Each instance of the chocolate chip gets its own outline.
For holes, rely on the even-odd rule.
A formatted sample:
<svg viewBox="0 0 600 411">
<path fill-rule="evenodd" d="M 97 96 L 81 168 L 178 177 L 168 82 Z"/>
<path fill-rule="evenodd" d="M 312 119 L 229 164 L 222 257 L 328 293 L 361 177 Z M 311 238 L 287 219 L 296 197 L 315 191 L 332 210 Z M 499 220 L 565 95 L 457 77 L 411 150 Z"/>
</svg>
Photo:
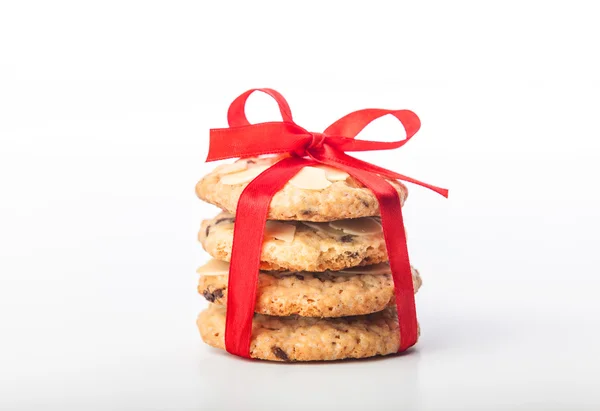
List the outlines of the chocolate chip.
<svg viewBox="0 0 600 411">
<path fill-rule="evenodd" d="M 306 216 L 311 215 L 314 213 L 312 210 L 303 210 L 302 209 L 301 214 Z"/>
<path fill-rule="evenodd" d="M 209 289 L 203 290 L 202 294 L 206 300 L 210 302 L 214 302 L 214 301 L 223 297 L 223 292 L 224 288 L 219 288 L 221 289 L 216 289 L 211 292 Z"/>
<path fill-rule="evenodd" d="M 289 357 L 288 356 L 285 351 L 283 351 L 280 347 L 274 346 L 273 345 L 272 350 L 273 354 L 278 358 L 283 360 L 284 361 L 290 361 Z"/>
<path fill-rule="evenodd" d="M 345 235 L 340 238 L 340 241 L 344 243 L 348 243 L 353 241 L 353 236 L 351 235 Z"/>
<path fill-rule="evenodd" d="M 369 202 L 365 200 L 361 200 L 362 204 L 366 207 L 369 207 L 370 205 L 370 203 Z"/>
<path fill-rule="evenodd" d="M 326 281 L 326 278 L 322 278 L 325 277 L 326 273 L 318 273 L 320 274 L 315 273 L 314 276 L 314 278 L 318 279 L 319 281 L 324 282 Z"/>
<path fill-rule="evenodd" d="M 256 162 L 257 161 L 251 160 L 247 160 L 247 164 L 255 164 Z"/>
<path fill-rule="evenodd" d="M 345 255 L 350 258 L 355 258 L 359 256 L 358 252 L 346 252 Z"/>
<path fill-rule="evenodd" d="M 211 226 L 210 225 L 208 226 L 207 227 L 205 232 L 207 238 L 208 237 L 210 230 Z"/>
<path fill-rule="evenodd" d="M 235 221 L 235 219 L 233 218 L 223 218 L 219 219 L 213 224 L 217 225 L 224 222 L 229 222 L 234 223 Z"/>
<path fill-rule="evenodd" d="M 304 280 L 304 276 L 297 274 L 295 274 L 295 277 L 299 280 Z"/>
<path fill-rule="evenodd" d="M 293 272 L 277 271 L 261 271 L 265 274 L 273 276 L 277 278 L 286 278 L 297 275 Z"/>
</svg>

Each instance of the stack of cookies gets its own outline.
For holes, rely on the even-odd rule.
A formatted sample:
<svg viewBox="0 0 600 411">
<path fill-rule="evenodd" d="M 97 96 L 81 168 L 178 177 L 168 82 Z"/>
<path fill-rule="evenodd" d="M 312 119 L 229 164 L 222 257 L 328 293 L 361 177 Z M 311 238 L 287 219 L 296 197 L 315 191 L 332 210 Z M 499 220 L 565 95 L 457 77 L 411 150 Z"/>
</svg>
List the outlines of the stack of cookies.
<svg viewBox="0 0 600 411">
<path fill-rule="evenodd" d="M 395 304 L 394 287 L 380 221 L 378 203 L 373 193 L 345 172 L 323 166 L 304 168 L 273 197 L 265 230 L 261 259 L 250 353 L 253 358 L 277 361 L 310 361 L 368 357 L 396 353 L 399 347 L 400 339 Z M 220 207 L 223 211 L 212 219 L 203 221 L 198 237 L 204 249 L 213 259 L 197 270 L 200 275 L 198 290 L 211 305 L 199 315 L 197 323 L 204 343 L 224 349 L 229 262 L 231 257 L 236 206 L 241 193 L 251 180 L 282 157 L 243 158 L 234 163 L 219 166 L 196 185 L 196 193 L 203 200 Z M 389 182 L 398 190 L 402 204 L 407 196 L 406 187 L 395 180 Z M 420 288 L 421 280 L 418 271 L 412 268 L 415 293 Z"/>
</svg>

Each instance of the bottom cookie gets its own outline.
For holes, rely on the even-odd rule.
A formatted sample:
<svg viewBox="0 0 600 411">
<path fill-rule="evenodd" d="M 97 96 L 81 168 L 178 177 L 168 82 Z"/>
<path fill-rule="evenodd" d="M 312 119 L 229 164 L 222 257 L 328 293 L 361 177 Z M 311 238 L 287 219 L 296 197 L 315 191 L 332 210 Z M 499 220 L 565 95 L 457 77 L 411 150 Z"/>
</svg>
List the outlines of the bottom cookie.
<svg viewBox="0 0 600 411">
<path fill-rule="evenodd" d="M 400 338 L 395 307 L 389 307 L 382 311 L 368 315 L 336 318 L 316 318 L 292 316 L 288 317 L 277 317 L 258 314 L 254 315 L 250 354 L 252 358 L 275 361 L 322 361 L 372 357 L 396 353 L 400 343 Z M 197 323 L 203 342 L 217 348 L 224 349 L 226 311 L 224 307 L 213 304 L 199 315 Z"/>
</svg>

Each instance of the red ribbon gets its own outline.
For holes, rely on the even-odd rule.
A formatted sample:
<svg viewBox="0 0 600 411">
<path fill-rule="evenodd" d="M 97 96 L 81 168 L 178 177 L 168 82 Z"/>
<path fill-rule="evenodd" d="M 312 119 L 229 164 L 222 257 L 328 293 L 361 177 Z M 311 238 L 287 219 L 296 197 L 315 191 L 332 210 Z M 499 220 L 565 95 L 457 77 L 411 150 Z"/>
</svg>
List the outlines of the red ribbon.
<svg viewBox="0 0 600 411">
<path fill-rule="evenodd" d="M 403 351 L 415 344 L 417 339 L 417 323 L 412 278 L 399 196 L 395 188 L 383 178 L 396 179 L 420 185 L 447 197 L 448 191 L 357 159 L 345 154 L 346 151 L 390 150 L 403 146 L 420 129 L 420 121 L 416 114 L 408 110 L 365 109 L 352 112 L 332 124 L 322 133 L 312 133 L 294 123 L 289 105 L 282 95 L 273 89 L 263 88 L 249 90 L 234 100 L 228 111 L 229 128 L 210 130 L 210 146 L 207 161 L 280 153 L 289 153 L 293 155 L 274 164 L 249 183 L 240 196 L 236 214 L 243 217 L 236 219 L 229 276 L 225 343 L 227 351 L 235 355 L 249 358 L 253 319 L 265 223 L 272 197 L 296 174 L 304 167 L 321 163 L 343 170 L 358 180 L 374 193 L 379 203 L 383 232 L 393 279 L 401 340 L 399 351 Z M 387 114 L 394 116 L 403 124 L 407 135 L 404 140 L 389 142 L 359 140 L 354 137 L 371 122 Z M 255 91 L 261 91 L 275 99 L 279 107 L 283 121 L 250 124 L 245 115 L 245 106 L 247 99 Z"/>
</svg>

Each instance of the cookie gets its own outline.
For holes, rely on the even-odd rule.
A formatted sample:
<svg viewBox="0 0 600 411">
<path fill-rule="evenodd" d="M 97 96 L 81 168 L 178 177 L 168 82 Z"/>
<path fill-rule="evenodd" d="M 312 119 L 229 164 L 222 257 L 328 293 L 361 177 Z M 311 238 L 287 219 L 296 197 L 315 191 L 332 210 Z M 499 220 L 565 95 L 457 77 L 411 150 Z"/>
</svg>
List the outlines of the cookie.
<svg viewBox="0 0 600 411">
<path fill-rule="evenodd" d="M 322 361 L 372 357 L 397 353 L 400 343 L 400 338 L 395 307 L 389 307 L 382 311 L 369 315 L 327 319 L 300 317 L 277 317 L 254 314 L 250 354 L 252 358 L 275 361 Z M 213 304 L 199 315 L 197 323 L 203 342 L 217 348 L 224 349 L 224 342 L 226 315 L 226 309 Z"/>
<path fill-rule="evenodd" d="M 266 315 L 279 316 L 299 315 L 306 317 L 338 317 L 368 314 L 383 310 L 387 307 L 395 304 L 394 286 L 388 263 L 383 263 L 364 267 L 358 267 L 337 272 L 328 271 L 320 273 L 298 272 L 259 272 L 258 279 L 255 312 Z M 228 285 L 228 263 L 216 260 L 212 260 L 197 271 L 201 274 L 197 291 L 209 301 L 218 305 L 226 305 Z M 417 270 L 412 268 L 415 294 L 423 283 Z"/>
<path fill-rule="evenodd" d="M 388 260 L 381 224 L 378 217 L 364 217 L 362 218 L 329 222 L 303 222 L 270 220 L 266 222 L 260 269 L 264 270 L 319 271 L 331 270 L 335 271 L 347 268 L 384 262 Z M 214 218 L 202 222 L 198 237 L 204 249 L 213 257 L 219 260 L 230 261 L 233 239 L 234 215 L 227 213 L 221 213 Z"/>
<path fill-rule="evenodd" d="M 273 197 L 267 219 L 278 220 L 299 220 L 319 222 L 379 215 L 379 204 L 374 194 L 354 178 L 342 171 L 324 166 L 305 167 L 294 177 Z M 235 213 L 238 199 L 248 183 L 283 156 L 252 158 L 241 159 L 234 163 L 221 165 L 196 184 L 196 193 L 200 199 L 213 204 L 230 213 Z M 398 181 L 388 180 L 398 191 L 402 205 L 407 197 L 407 188 Z"/>
</svg>

